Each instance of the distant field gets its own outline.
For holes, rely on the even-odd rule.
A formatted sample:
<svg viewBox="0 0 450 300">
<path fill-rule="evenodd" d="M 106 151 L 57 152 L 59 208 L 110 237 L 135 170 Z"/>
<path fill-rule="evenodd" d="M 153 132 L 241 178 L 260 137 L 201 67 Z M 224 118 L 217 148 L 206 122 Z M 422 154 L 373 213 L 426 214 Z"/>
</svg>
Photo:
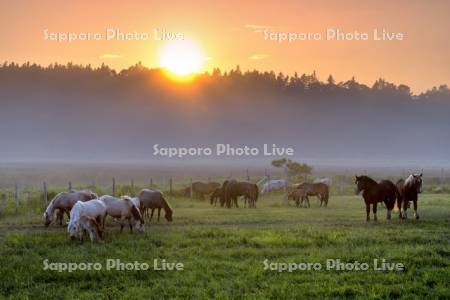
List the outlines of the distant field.
<svg viewBox="0 0 450 300">
<path fill-rule="evenodd" d="M 358 196 L 332 196 L 328 208 L 319 208 L 316 198 L 311 198 L 311 209 L 297 208 L 284 203 L 280 194 L 260 198 L 257 209 L 228 209 L 210 206 L 207 202 L 182 198 L 170 199 L 174 209 L 174 222 L 169 224 L 162 218 L 158 225 L 156 221 L 147 225 L 145 234 L 118 233 L 118 226 L 110 221 L 105 242 L 100 244 L 69 242 L 64 228 L 53 227 L 45 229 L 37 212 L 5 215 L 0 220 L 0 291 L 3 296 L 14 298 L 118 299 L 155 298 L 278 298 L 356 297 L 363 298 L 450 298 L 450 292 L 450 194 L 426 194 L 421 197 L 419 206 L 421 219 L 417 221 L 411 218 L 405 222 L 395 218 L 389 222 L 385 220 L 385 208 L 379 209 L 379 223 L 366 223 L 362 199 Z M 105 265 L 106 257 L 129 262 L 137 261 L 152 264 L 155 258 L 184 263 L 185 271 L 76 271 L 72 273 L 43 270 L 43 260 L 47 259 L 51 262 L 99 262 Z M 327 259 L 339 259 L 345 262 L 371 262 L 377 258 L 406 265 L 404 272 L 358 271 L 295 271 L 291 273 L 264 270 L 263 260 L 267 259 L 272 262 L 318 262 L 324 265 Z"/>
</svg>

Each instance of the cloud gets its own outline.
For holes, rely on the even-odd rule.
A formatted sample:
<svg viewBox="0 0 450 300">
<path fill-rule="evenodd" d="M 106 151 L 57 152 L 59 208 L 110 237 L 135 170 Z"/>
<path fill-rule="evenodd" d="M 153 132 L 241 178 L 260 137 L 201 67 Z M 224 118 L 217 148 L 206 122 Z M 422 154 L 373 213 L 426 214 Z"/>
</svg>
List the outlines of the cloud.
<svg viewBox="0 0 450 300">
<path fill-rule="evenodd" d="M 264 30 L 272 28 L 272 26 L 259 25 L 253 24 L 246 24 L 245 27 L 246 28 L 251 30 L 255 32 L 263 32 Z"/>
<path fill-rule="evenodd" d="M 116 59 L 123 58 L 123 56 L 122 55 L 114 54 L 103 54 L 98 57 L 101 59 Z"/>
<path fill-rule="evenodd" d="M 266 59 L 270 56 L 266 54 L 254 54 L 250 56 L 249 55 L 249 59 L 254 60 L 259 60 Z"/>
</svg>

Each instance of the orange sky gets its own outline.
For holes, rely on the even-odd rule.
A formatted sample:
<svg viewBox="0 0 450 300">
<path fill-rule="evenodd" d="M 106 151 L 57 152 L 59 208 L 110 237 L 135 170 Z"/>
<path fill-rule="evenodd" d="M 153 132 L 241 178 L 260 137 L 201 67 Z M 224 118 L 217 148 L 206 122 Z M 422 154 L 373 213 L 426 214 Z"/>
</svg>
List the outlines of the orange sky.
<svg viewBox="0 0 450 300">
<path fill-rule="evenodd" d="M 441 84 L 450 84 L 450 1 L 351 1 L 196 1 L 130 1 L 126 3 L 116 4 L 112 1 L 62 1 L 19 1 L 3 1 L 0 5 L 0 61 L 34 62 L 46 65 L 52 62 L 66 63 L 70 61 L 76 63 L 98 65 L 103 62 L 117 69 L 127 67 L 139 61 L 150 67 L 159 67 L 158 51 L 164 43 L 160 41 L 85 41 L 65 42 L 45 41 L 43 32 L 45 28 L 52 32 L 97 32 L 104 33 L 106 28 L 118 28 L 122 31 L 152 32 L 154 28 L 164 28 L 171 32 L 182 32 L 185 37 L 198 43 L 207 58 L 204 69 L 209 70 L 216 66 L 222 69 L 230 69 L 238 64 L 244 69 L 274 70 L 290 74 L 316 71 L 320 79 L 325 80 L 331 72 L 339 82 L 355 76 L 357 80 L 371 85 L 379 76 L 393 82 L 407 84 L 416 92 Z M 404 41 L 310 41 L 280 42 L 265 40 L 263 32 L 255 32 L 262 25 L 272 32 L 321 32 L 324 40 L 326 28 L 338 28 L 347 32 L 370 32 L 375 28 L 405 33 Z"/>
</svg>

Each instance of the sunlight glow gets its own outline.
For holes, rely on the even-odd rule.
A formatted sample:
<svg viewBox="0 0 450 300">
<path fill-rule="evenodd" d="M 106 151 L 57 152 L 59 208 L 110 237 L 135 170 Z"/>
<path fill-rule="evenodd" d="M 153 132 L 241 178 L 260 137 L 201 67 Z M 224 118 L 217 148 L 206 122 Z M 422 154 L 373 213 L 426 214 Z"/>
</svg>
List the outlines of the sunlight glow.
<svg viewBox="0 0 450 300">
<path fill-rule="evenodd" d="M 205 58 L 202 53 L 199 47 L 194 43 L 190 41 L 185 40 L 181 41 L 173 41 L 167 44 L 161 49 L 160 54 L 160 66 L 165 69 L 174 74 L 180 77 L 190 76 L 194 73 L 199 72 L 203 65 Z"/>
</svg>

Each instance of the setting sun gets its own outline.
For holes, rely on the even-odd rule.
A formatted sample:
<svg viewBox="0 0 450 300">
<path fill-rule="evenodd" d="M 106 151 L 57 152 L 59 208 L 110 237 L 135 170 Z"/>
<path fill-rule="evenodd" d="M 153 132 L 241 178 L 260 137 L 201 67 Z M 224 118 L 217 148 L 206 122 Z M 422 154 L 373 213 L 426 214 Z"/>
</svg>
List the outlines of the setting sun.
<svg viewBox="0 0 450 300">
<path fill-rule="evenodd" d="M 178 76 L 188 76 L 196 72 L 200 71 L 203 65 L 204 59 L 202 52 L 198 46 L 194 43 L 190 41 L 182 40 L 184 41 L 174 41 L 167 44 L 161 49 L 160 58 L 160 66 L 166 69 L 172 73 Z"/>
</svg>

